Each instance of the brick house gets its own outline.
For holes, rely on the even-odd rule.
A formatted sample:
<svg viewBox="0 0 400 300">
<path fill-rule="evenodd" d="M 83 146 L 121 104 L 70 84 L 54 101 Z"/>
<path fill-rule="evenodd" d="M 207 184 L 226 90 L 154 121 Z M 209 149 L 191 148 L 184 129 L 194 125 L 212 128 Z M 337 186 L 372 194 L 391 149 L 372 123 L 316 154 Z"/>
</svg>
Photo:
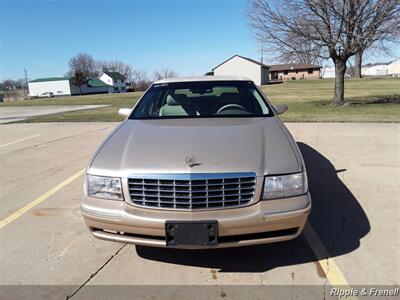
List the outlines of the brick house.
<svg viewBox="0 0 400 300">
<path fill-rule="evenodd" d="M 317 65 L 310 64 L 306 64 L 300 63 L 302 64 L 286 64 L 270 65 L 269 73 L 270 73 L 270 81 L 279 80 L 297 80 L 316 79 L 320 79 L 320 71 L 321 67 Z"/>
</svg>

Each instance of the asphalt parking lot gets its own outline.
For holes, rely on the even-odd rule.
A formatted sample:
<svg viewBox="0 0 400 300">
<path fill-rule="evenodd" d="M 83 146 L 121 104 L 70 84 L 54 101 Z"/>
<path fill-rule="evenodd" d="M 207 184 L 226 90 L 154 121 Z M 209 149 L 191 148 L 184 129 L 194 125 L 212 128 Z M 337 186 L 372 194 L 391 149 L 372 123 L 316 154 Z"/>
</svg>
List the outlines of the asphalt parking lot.
<svg viewBox="0 0 400 300">
<path fill-rule="evenodd" d="M 59 288 L 45 294 L 50 298 L 55 295 L 61 298 L 80 299 L 90 285 L 170 285 L 176 287 L 170 292 L 178 299 L 188 285 L 210 285 L 218 297 L 229 299 L 242 295 L 239 290 L 233 291 L 229 286 L 287 285 L 292 287 L 309 286 L 318 287 L 315 299 L 325 299 L 324 285 L 356 286 L 400 284 L 400 208 L 399 204 L 400 176 L 400 124 L 340 124 L 294 123 L 286 124 L 298 142 L 306 162 L 314 208 L 306 232 L 298 239 L 288 242 L 253 247 L 200 251 L 184 251 L 139 247 L 108 242 L 94 239 L 87 230 L 80 215 L 79 206 L 82 193 L 83 169 L 100 142 L 115 127 L 117 123 L 50 123 L 46 124 L 9 124 L 0 126 L 1 187 L 0 204 L 0 283 L 11 287 L 2 290 L 0 299 L 12 299 L 14 285 L 28 286 L 32 285 L 55 286 Z M 154 299 L 166 290 L 152 290 Z M 33 299 L 32 294 L 24 293 L 26 299 Z M 186 289 L 187 296 L 193 294 L 193 289 Z M 193 299 L 202 299 L 200 291 Z M 250 291 L 241 288 L 242 293 Z M 150 295 L 143 289 L 142 294 Z"/>
</svg>

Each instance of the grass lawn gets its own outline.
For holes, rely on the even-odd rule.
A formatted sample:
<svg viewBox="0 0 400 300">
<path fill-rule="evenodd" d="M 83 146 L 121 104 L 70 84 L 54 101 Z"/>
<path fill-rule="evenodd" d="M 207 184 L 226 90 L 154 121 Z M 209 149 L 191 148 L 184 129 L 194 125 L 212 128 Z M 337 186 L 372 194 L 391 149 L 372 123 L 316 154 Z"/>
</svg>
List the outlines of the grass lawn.
<svg viewBox="0 0 400 300">
<path fill-rule="evenodd" d="M 347 79 L 345 82 L 345 99 L 349 105 L 341 107 L 330 106 L 333 95 L 334 83 L 333 79 L 329 79 L 302 81 L 290 81 L 280 84 L 263 86 L 262 89 L 273 104 L 284 103 L 288 104 L 289 108 L 288 112 L 280 116 L 282 120 L 293 122 L 400 122 L 400 78 L 367 78 L 363 79 Z"/>
<path fill-rule="evenodd" d="M 330 79 L 303 81 L 290 81 L 279 84 L 263 86 L 262 89 L 273 104 L 286 103 L 289 107 L 289 111 L 281 116 L 281 120 L 293 122 L 400 122 L 400 79 L 366 78 L 368 79 L 348 79 L 345 83 L 345 98 L 349 105 L 341 107 L 334 107 L 330 105 L 333 94 L 334 81 Z M 94 121 L 119 121 L 124 119 L 117 114 L 118 109 L 122 107 L 131 107 L 140 97 L 141 93 L 124 93 L 126 94 L 93 95 L 66 97 L 57 97 L 49 99 L 22 100 L 9 103 L 0 103 L 0 107 L 26 105 L 63 105 L 86 104 L 110 104 L 110 107 L 35 117 L 21 122 L 43 122 Z"/>
<path fill-rule="evenodd" d="M 50 98 L 46 98 L 27 100 L 22 100 L 11 102 L 0 103 L 0 107 L 11 106 L 33 106 L 56 105 L 88 105 L 92 104 L 97 105 L 106 104 L 111 106 L 102 108 L 55 114 L 30 118 L 19 122 L 70 122 L 85 122 L 108 121 L 121 121 L 125 119 L 117 114 L 119 108 L 132 107 L 143 93 L 134 93 L 110 94 L 84 95 L 82 96 L 65 96 Z"/>
</svg>

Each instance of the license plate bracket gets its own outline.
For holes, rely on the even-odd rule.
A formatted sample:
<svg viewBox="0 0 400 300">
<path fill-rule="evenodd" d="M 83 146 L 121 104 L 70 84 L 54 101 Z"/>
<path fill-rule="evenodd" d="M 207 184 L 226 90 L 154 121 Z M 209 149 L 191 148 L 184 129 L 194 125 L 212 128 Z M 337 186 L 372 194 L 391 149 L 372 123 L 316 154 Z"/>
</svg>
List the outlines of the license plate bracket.
<svg viewBox="0 0 400 300">
<path fill-rule="evenodd" d="M 206 221 L 166 221 L 165 225 L 166 239 L 166 243 L 168 247 L 203 247 L 216 246 L 218 242 L 218 222 L 215 220 L 208 220 Z"/>
</svg>

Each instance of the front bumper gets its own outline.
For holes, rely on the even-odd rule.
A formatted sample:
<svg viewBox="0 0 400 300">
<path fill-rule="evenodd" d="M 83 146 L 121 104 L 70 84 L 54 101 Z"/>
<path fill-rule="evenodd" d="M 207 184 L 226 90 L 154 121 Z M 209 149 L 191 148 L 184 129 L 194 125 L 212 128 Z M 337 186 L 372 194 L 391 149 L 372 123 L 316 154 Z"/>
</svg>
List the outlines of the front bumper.
<svg viewBox="0 0 400 300">
<path fill-rule="evenodd" d="M 182 221 L 216 220 L 218 224 L 218 245 L 212 248 L 232 247 L 254 245 L 289 240 L 297 237 L 302 231 L 306 222 L 311 209 L 311 198 L 308 192 L 305 195 L 283 199 L 261 201 L 249 206 L 237 208 L 213 210 L 185 211 L 163 210 L 136 207 L 123 201 L 106 200 L 89 197 L 84 197 L 81 206 L 82 214 L 87 225 L 94 236 L 100 239 L 124 243 L 160 247 L 166 247 L 165 230 L 165 222 L 169 220 Z"/>
</svg>

